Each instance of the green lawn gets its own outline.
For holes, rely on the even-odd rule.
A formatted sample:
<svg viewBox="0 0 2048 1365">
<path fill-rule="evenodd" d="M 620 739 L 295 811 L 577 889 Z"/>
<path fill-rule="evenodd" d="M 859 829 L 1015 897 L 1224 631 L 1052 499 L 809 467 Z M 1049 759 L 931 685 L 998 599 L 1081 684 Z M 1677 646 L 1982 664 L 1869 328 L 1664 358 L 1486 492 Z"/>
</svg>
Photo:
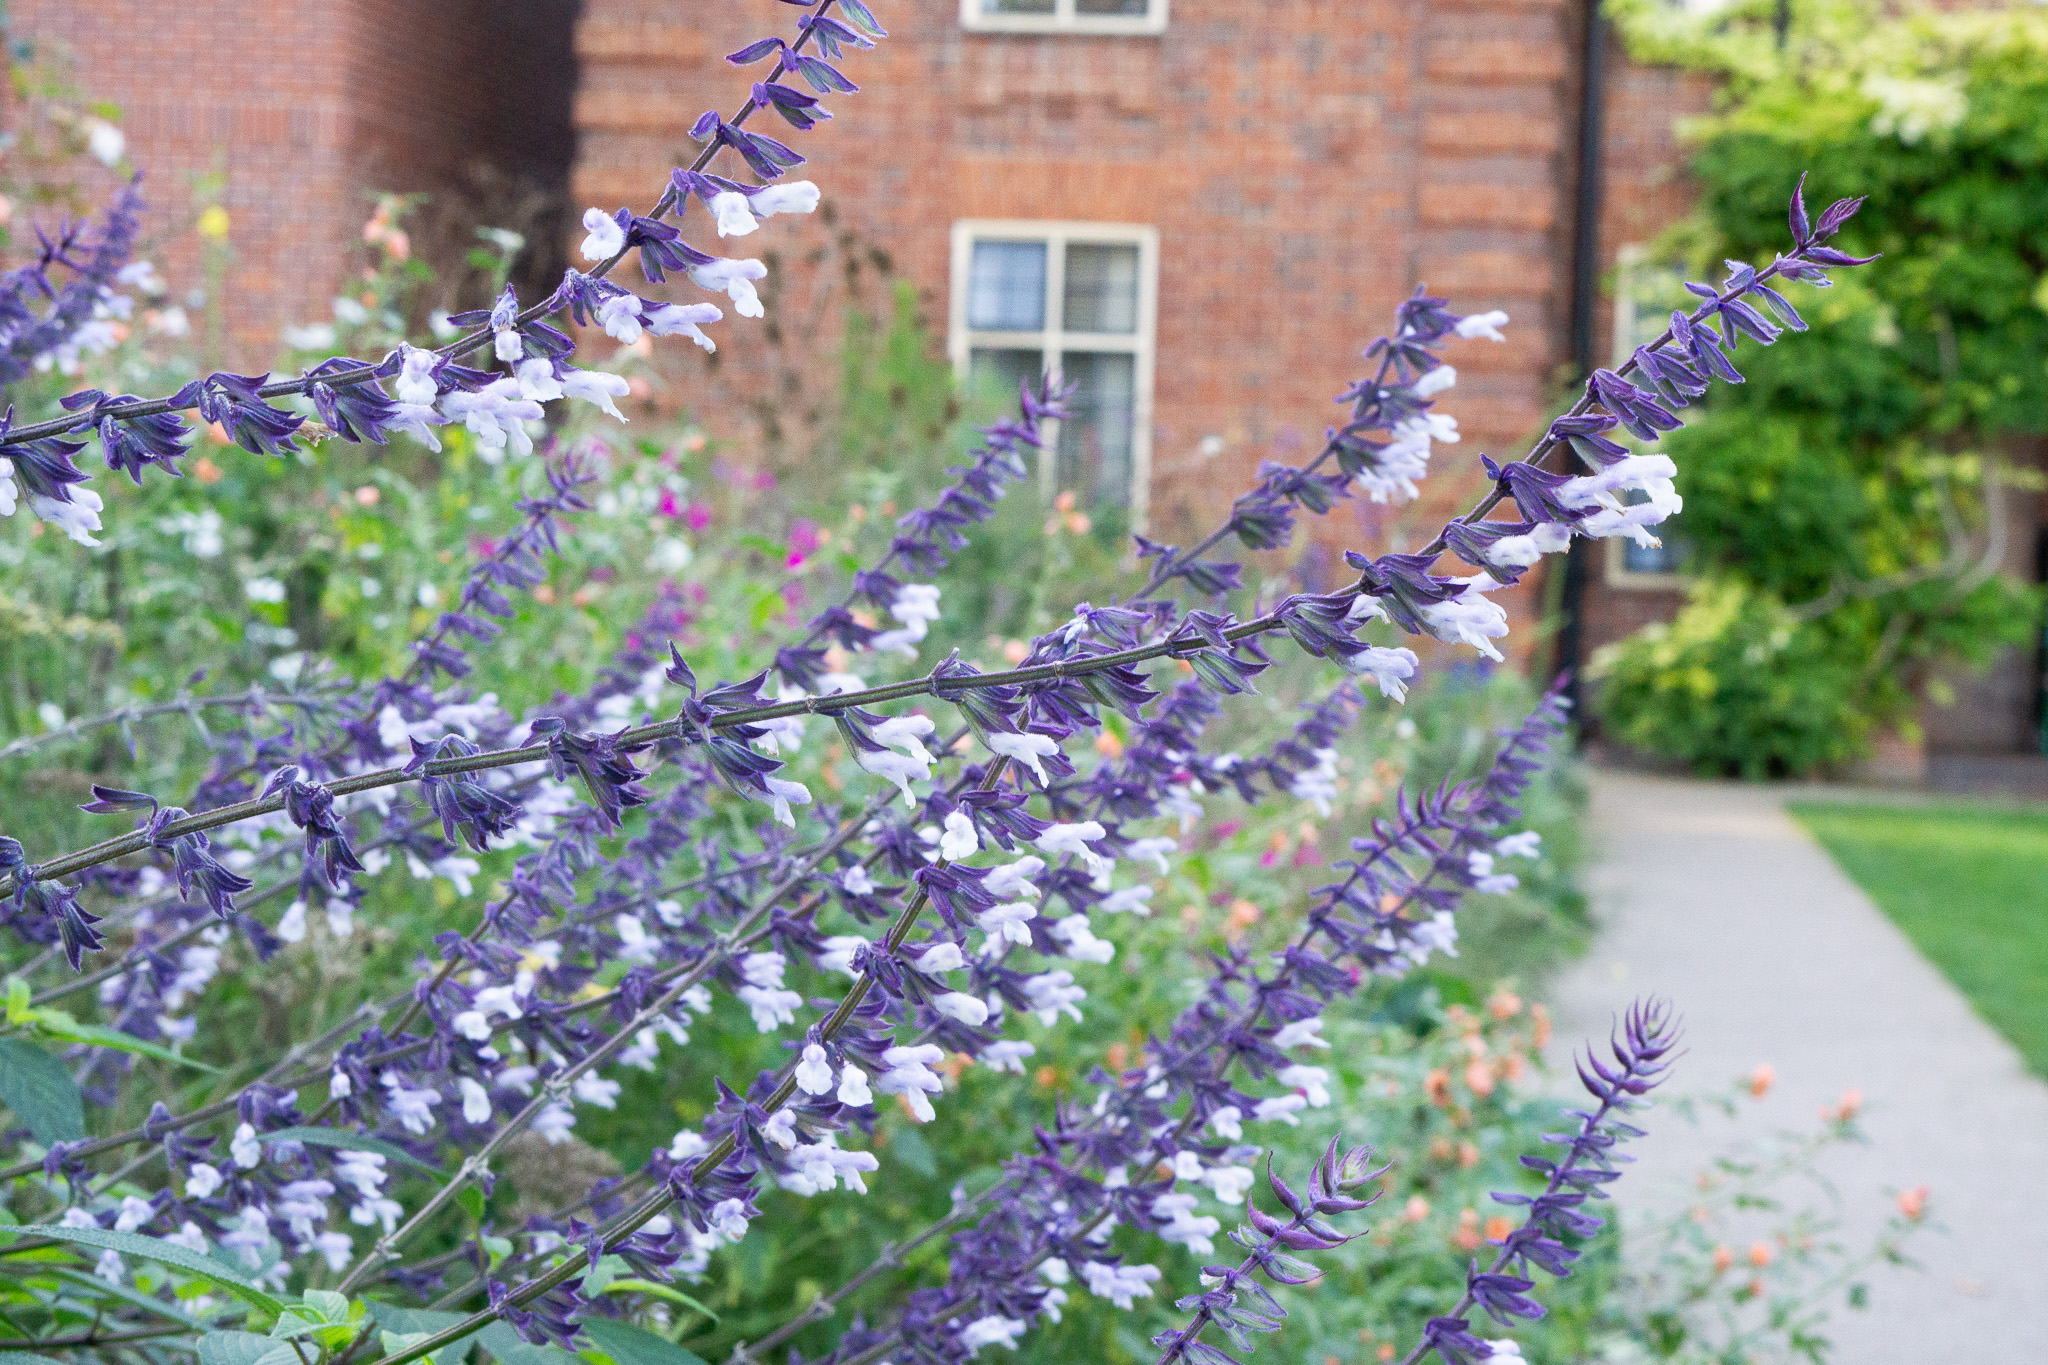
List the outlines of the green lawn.
<svg viewBox="0 0 2048 1365">
<path fill-rule="evenodd" d="M 1982 804 L 1876 805 L 1799 802 L 1789 808 L 1848 873 L 2021 1053 L 2034 1073 L 2048 1078 L 2048 808 Z"/>
</svg>

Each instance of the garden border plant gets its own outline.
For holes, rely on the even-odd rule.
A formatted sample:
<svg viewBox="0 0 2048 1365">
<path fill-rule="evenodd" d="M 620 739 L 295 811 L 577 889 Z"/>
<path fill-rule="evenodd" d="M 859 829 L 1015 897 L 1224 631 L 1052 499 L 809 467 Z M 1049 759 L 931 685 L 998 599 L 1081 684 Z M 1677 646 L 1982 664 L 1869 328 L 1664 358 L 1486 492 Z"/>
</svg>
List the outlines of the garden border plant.
<svg viewBox="0 0 2048 1365">
<path fill-rule="evenodd" d="M 1680 506 L 1667 456 L 1630 454 L 1609 432 L 1655 439 L 1716 376 L 1732 382 L 1738 337 L 1766 344 L 1804 323 L 1776 287 L 1862 262 L 1827 245 L 1859 201 L 1810 217 L 1794 192 L 1791 253 L 1730 274 L 1618 370 L 1600 370 L 1522 461 L 1486 464 L 1490 491 L 1416 554 L 1346 553 L 1357 579 L 1333 594 L 1294 594 L 1247 620 L 1224 609 L 1243 566 L 1209 556 L 1227 541 L 1271 549 L 1355 490 L 1381 501 L 1413 496 L 1434 442 L 1456 436 L 1437 403 L 1457 378 L 1438 350 L 1459 338 L 1499 337 L 1504 313 L 1457 314 L 1419 289 L 1366 354 L 1374 371 L 1337 397 L 1347 414 L 1306 466 L 1267 465 L 1217 528 L 1188 547 L 1137 541 L 1148 580 L 1116 605 L 1082 604 L 1011 669 L 984 673 L 954 655 L 914 677 L 869 687 L 841 661 L 915 655 L 940 607 L 935 578 L 1036 456 L 1065 395 L 1052 379 L 983 436 L 933 502 L 904 516 L 886 553 L 757 676 L 704 688 L 654 612 L 591 693 L 520 721 L 468 696 L 459 682 L 578 501 L 579 470 L 565 463 L 510 552 L 483 557 L 400 676 L 336 693 L 290 725 L 218 735 L 215 766 L 185 807 L 105 786 L 87 811 L 137 816 L 133 832 L 43 859 L 0 837 L 0 900 L 9 929 L 81 969 L 121 905 L 157 907 L 99 995 L 115 1026 L 79 1024 L 18 976 L 8 986 L 10 1044 L 45 1038 L 84 1046 L 89 1097 L 114 1097 L 138 1054 L 180 1061 L 165 1024 L 192 985 L 160 951 L 179 935 L 241 933 L 260 948 L 315 899 L 348 917 L 393 852 L 456 878 L 463 849 L 531 845 L 473 930 L 437 938 L 440 959 L 406 997 L 366 1006 L 226 1100 L 91 1140 L 63 1111 L 63 1068 L 9 1094 L 41 1150 L 3 1171 L 23 1204 L 57 1211 L 17 1230 L 0 1263 L 61 1244 L 97 1250 L 109 1311 L 79 1338 L 0 1341 L 15 1350 L 189 1336 L 207 1361 L 317 1348 L 323 1360 L 406 1365 L 480 1334 L 495 1356 L 526 1342 L 598 1349 L 622 1364 L 659 1341 L 618 1319 L 617 1278 L 652 1287 L 701 1274 L 714 1252 L 744 1238 L 770 1182 L 804 1195 L 864 1186 L 879 1158 L 839 1143 L 874 1124 L 878 1095 L 930 1120 L 948 1054 L 1019 1072 L 1033 1049 L 1010 1025 L 1080 1017 L 1087 990 L 1071 968 L 1110 960 L 1090 916 L 1146 912 L 1149 886 L 1116 884 L 1118 866 L 1167 861 L 1179 838 L 1141 827 L 1188 816 L 1204 793 L 1232 790 L 1248 802 L 1312 791 L 1359 702 L 1350 683 L 1256 759 L 1205 751 L 1203 730 L 1272 663 L 1260 642 L 1276 635 L 1401 699 L 1420 662 L 1412 650 L 1361 638 L 1373 622 L 1499 655 L 1507 616 L 1488 596 L 1579 536 L 1639 538 Z M 1318 1046 L 1328 1003 L 1453 948 L 1459 900 L 1514 887 L 1499 860 L 1538 853 L 1514 808 L 1567 715 L 1556 693 L 1503 738 L 1482 778 L 1411 795 L 1352 843 L 1282 951 L 1216 954 L 1193 1004 L 1122 1073 L 1096 1072 L 1092 1106 L 1057 1108 L 996 1181 L 915 1240 L 950 1235 L 948 1278 L 840 1331 L 830 1361 L 961 1360 L 1058 1312 L 1068 1282 L 1126 1308 L 1162 1277 L 1107 1240 L 1121 1226 L 1211 1255 L 1220 1224 L 1191 1189 L 1242 1204 L 1254 1174 L 1245 1125 L 1293 1122 L 1327 1077 L 1295 1054 Z M 74 393 L 61 416 L 0 432 L 8 495 L 88 546 L 105 507 L 72 459 L 94 438 L 112 471 L 176 477 L 196 412 L 254 454 L 290 452 L 302 436 L 370 443 L 460 422 L 494 458 L 533 453 L 527 424 L 564 396 L 611 406 L 625 381 L 567 364 L 579 342 L 549 321 L 563 314 L 622 340 L 682 333 L 710 349 L 715 306 L 650 301 L 606 278 L 631 253 L 653 285 L 676 273 L 759 316 L 760 262 L 713 257 L 681 236 L 694 197 L 722 238 L 818 204 L 816 187 L 782 179 L 803 157 L 744 124 L 770 108 L 801 131 L 827 115 L 817 97 L 855 89 L 831 62 L 887 36 L 860 0 L 799 0 L 798 38 L 751 43 L 728 60 L 776 65 L 731 121 L 707 112 L 693 130 L 707 145 L 646 214 L 588 212 L 584 272 L 525 308 L 510 290 L 446 347 L 322 361 L 293 381 L 213 373 L 162 399 Z M 735 1090 L 720 1079 L 709 1119 L 656 1148 L 644 1168 L 505 1238 L 479 1228 L 455 1256 L 406 1257 L 521 1131 L 566 1135 L 579 1103 L 609 1106 L 619 1086 L 602 1071 L 687 1043 L 722 991 L 794 1054 Z M 1516 1343 L 1473 1333 L 1473 1308 L 1506 1327 L 1541 1314 L 1529 1267 L 1566 1275 L 1631 1129 L 1622 1118 L 1662 1078 L 1677 1032 L 1666 1006 L 1638 1003 L 1579 1072 L 1594 1099 L 1557 1160 L 1525 1156 L 1542 1189 L 1495 1196 L 1527 1213 L 1456 1305 L 1423 1324 L 1407 1360 L 1518 1358 Z M 1305 1277 L 1291 1255 L 1344 1241 L 1321 1217 L 1357 1209 L 1369 1162 L 1331 1145 L 1302 1196 L 1267 1170 L 1283 1220 L 1249 1208 L 1242 1265 L 1210 1268 L 1185 1326 L 1155 1338 L 1165 1360 L 1232 1361 L 1205 1333 L 1219 1327 L 1241 1351 L 1285 1314 L 1257 1280 Z M 91 249 L 77 230 L 6 282 L 17 355 L 104 304 L 122 267 L 140 203 L 129 189 Z M 817 717 L 882 789 L 862 806 L 828 812 L 782 771 Z M 239 826 L 275 833 L 297 897 L 275 929 L 247 914 L 254 883 L 222 862 L 208 832 Z M 218 1307 L 164 1329 L 135 1324 L 169 1303 L 125 1287 L 129 1254 L 239 1298 L 244 1333 Z M 1111 712 L 1138 737 L 1084 772 L 1068 749 Z M 736 1355 L 749 1360 L 837 1311 L 866 1273 Z M 756 853 L 735 857 L 724 833 L 736 800 L 765 803 Z M 400 1166 L 435 1165 L 439 1187 L 409 1212 L 394 1196 Z M 704 869 L 693 905 L 661 894 L 682 854 Z M 875 710 L 924 697 L 960 713 L 950 735 L 924 714 Z M 168 1173 L 149 1198 L 111 1192 L 161 1156 Z M 375 1241 L 365 1250 L 330 1219 L 340 1193 Z M 793 970 L 850 987 L 809 1000 L 786 982 Z M 708 173 L 728 147 L 763 185 Z M 324 1075 L 327 1101 L 304 1114 L 295 1088 Z M 672 706 L 672 717 L 603 730 L 600 721 Z M 1448 551 L 1481 571 L 1463 578 L 1433 572 Z M 95 1173 L 91 1157 L 138 1145 L 140 1155 Z M 486 346 L 504 372 L 457 363 Z M 22 301 L 34 290 L 58 300 L 40 317 Z M 322 1269 L 334 1288 L 285 1289 Z M 1158 688 L 1143 664 L 1186 673 Z M 828 911 L 860 931 L 826 934 Z"/>
</svg>

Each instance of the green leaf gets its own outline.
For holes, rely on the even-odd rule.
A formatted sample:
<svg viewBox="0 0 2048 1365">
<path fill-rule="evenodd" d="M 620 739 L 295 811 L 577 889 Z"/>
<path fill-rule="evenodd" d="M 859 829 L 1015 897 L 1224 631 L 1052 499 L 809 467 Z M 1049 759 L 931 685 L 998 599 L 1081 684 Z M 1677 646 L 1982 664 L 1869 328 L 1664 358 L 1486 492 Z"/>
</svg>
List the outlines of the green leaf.
<svg viewBox="0 0 2048 1365">
<path fill-rule="evenodd" d="M 457 1204 L 470 1215 L 472 1219 L 479 1222 L 483 1219 L 486 1209 L 485 1197 L 479 1189 L 472 1185 L 461 1189 L 456 1196 Z"/>
<path fill-rule="evenodd" d="M 255 1333 L 240 1331 L 222 1331 L 205 1334 L 197 1340 L 196 1348 L 201 1365 L 304 1365 L 298 1353 L 289 1345 Z"/>
<path fill-rule="evenodd" d="M 386 1140 L 362 1134 L 322 1127 L 292 1127 L 261 1134 L 265 1142 L 292 1140 L 307 1144 L 337 1149 L 369 1151 L 415 1167 L 430 1174 L 440 1175 L 438 1168 Z"/>
<path fill-rule="evenodd" d="M 484 1328 L 477 1334 L 477 1342 L 501 1365 L 580 1365 L 579 1357 L 556 1346 L 527 1343 L 509 1324 L 500 1321 Z"/>
<path fill-rule="evenodd" d="M 590 1318 L 580 1324 L 585 1335 L 617 1365 L 705 1365 L 701 1357 L 648 1331 L 614 1319 Z"/>
<path fill-rule="evenodd" d="M 16 1229 L 19 1234 L 115 1251 L 154 1260 L 208 1280 L 274 1317 L 282 1313 L 284 1304 L 244 1278 L 223 1263 L 182 1246 L 158 1238 L 97 1228 L 80 1228 L 36 1224 Z"/>
<path fill-rule="evenodd" d="M 157 1045 L 114 1030 L 75 1021 L 65 1012 L 52 1009 L 34 1011 L 33 1023 L 40 1031 L 56 1038 L 151 1057 L 217 1075 L 218 1069 Z"/>
<path fill-rule="evenodd" d="M 196 1329 L 200 1324 L 177 1306 L 158 1299 L 143 1291 L 126 1285 L 115 1285 L 86 1274 L 60 1266 L 50 1268 L 51 1273 L 68 1283 L 129 1302 Z"/>
<path fill-rule="evenodd" d="M 29 1128 L 36 1141 L 46 1148 L 56 1141 L 75 1141 L 84 1137 L 82 1097 L 67 1068 L 49 1052 L 22 1038 L 0 1038 L 0 1100 Z"/>
<path fill-rule="evenodd" d="M 689 1308 L 706 1317 L 714 1327 L 719 1321 L 719 1315 L 697 1300 L 670 1285 L 629 1277 L 613 1279 L 603 1291 L 612 1294 L 641 1293 L 668 1300 Z"/>
<path fill-rule="evenodd" d="M 371 1316 L 381 1328 L 395 1336 L 416 1339 L 425 1335 L 431 1335 L 465 1320 L 468 1315 L 454 1312 L 406 1308 L 371 1300 L 367 1305 Z M 437 1350 L 428 1358 L 444 1362 L 457 1362 L 479 1338 L 475 1332 Z"/>
<path fill-rule="evenodd" d="M 7 1356 L 8 1365 L 65 1365 L 65 1363 L 39 1353 L 23 1351 L 22 1352 L 8 1351 Z"/>
</svg>

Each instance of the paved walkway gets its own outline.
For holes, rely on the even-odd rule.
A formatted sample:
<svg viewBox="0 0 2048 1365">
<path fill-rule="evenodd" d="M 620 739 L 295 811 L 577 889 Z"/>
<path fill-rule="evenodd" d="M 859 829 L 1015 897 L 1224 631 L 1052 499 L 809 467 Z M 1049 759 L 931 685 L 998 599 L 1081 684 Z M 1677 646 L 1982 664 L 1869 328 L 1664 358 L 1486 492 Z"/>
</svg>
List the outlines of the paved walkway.
<svg viewBox="0 0 2048 1365">
<path fill-rule="evenodd" d="M 1593 903 L 1603 929 L 1592 950 L 1553 989 L 1560 1045 L 1607 1030 L 1611 1011 L 1641 992 L 1672 996 L 1687 1019 L 1689 1050 L 1673 1089 L 1705 1093 L 1768 1062 L 1777 1072 L 1773 1091 L 1749 1110 L 1748 1133 L 1813 1126 L 1818 1109 L 1853 1088 L 1863 1094 L 1869 1146 L 1833 1152 L 1825 1170 L 1841 1195 L 1852 1231 L 1875 1230 L 1893 1205 L 1887 1192 L 1924 1184 L 1932 1187 L 1931 1214 L 1947 1230 L 1920 1233 L 1912 1248 L 1924 1271 L 1881 1269 L 1872 1275 L 1869 1311 L 1836 1313 L 1830 1328 L 1838 1365 L 1914 1365 L 1975 1357 L 2048 1362 L 2048 1086 L 2026 1073 L 2018 1056 L 1839 870 L 1767 789 L 1601 772 L 1592 777 Z M 1623 1207 L 1688 1208 L 1687 1178 L 1704 1167 L 1735 1130 L 1723 1122 L 1694 1127 L 1670 1113 L 1652 1113 L 1640 1161 L 1617 1189 Z"/>
</svg>

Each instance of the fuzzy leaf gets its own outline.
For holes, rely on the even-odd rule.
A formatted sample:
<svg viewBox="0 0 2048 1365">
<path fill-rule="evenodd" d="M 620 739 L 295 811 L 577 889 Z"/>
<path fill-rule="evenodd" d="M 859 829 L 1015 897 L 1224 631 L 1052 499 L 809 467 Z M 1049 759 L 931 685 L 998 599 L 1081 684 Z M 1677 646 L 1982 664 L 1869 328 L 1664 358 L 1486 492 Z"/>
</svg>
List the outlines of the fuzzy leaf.
<svg viewBox="0 0 2048 1365">
<path fill-rule="evenodd" d="M 163 1239 L 93 1227 L 82 1228 L 37 1224 L 12 1229 L 17 1233 L 143 1257 L 191 1273 L 217 1285 L 272 1316 L 282 1315 L 284 1305 L 222 1262 Z"/>
<path fill-rule="evenodd" d="M 705 1365 L 701 1357 L 650 1332 L 613 1319 L 591 1318 L 580 1323 L 584 1333 L 615 1365 Z"/>
<path fill-rule="evenodd" d="M 75 1141 L 84 1137 L 82 1097 L 67 1068 L 49 1052 L 24 1039 L 0 1038 L 0 1100 L 29 1128 L 36 1141 L 46 1147 L 57 1141 Z"/>
</svg>

